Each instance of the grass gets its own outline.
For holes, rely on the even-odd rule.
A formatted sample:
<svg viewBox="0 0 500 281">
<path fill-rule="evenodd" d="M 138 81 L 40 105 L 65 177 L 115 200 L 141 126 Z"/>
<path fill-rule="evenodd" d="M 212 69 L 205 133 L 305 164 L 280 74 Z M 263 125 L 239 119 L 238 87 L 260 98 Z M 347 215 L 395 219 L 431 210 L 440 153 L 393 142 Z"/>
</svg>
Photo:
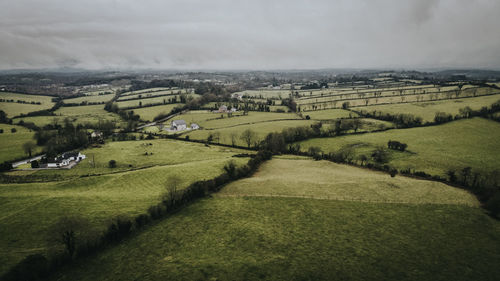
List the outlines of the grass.
<svg viewBox="0 0 500 281">
<path fill-rule="evenodd" d="M 22 147 L 23 144 L 29 141 L 32 141 L 36 143 L 33 138 L 35 133 L 26 128 L 19 126 L 14 125 L 0 124 L 0 129 L 3 129 L 3 133 L 0 134 L 0 163 L 3 163 L 5 161 L 10 161 L 28 156 L 24 151 Z M 39 152 L 43 149 L 37 146 L 33 153 L 34 154 Z M 12 128 L 16 128 L 17 132 L 13 133 L 11 131 Z"/>
<path fill-rule="evenodd" d="M 172 104 L 162 105 L 150 107 L 133 109 L 134 113 L 139 115 L 141 119 L 141 120 L 148 121 L 153 121 L 154 118 L 160 114 L 166 114 L 170 113 L 173 108 L 182 106 L 185 104 L 179 103 L 175 103 L 177 104 Z"/>
<path fill-rule="evenodd" d="M 54 112 L 55 116 L 39 116 L 18 118 L 14 119 L 16 123 L 21 120 L 23 120 L 26 122 L 32 122 L 41 127 L 42 126 L 56 122 L 60 124 L 67 118 L 74 124 L 81 124 L 90 123 L 95 124 L 102 120 L 112 121 L 118 123 L 122 122 L 121 118 L 117 115 L 113 113 L 108 112 L 104 110 L 104 105 L 92 105 L 80 106 L 62 107 Z"/>
<path fill-rule="evenodd" d="M 10 174 L 21 177 L 29 173 L 42 179 L 51 175 L 59 175 L 61 180 L 44 182 L 13 184 L 0 184 L 0 268 L 0 275 L 28 254 L 48 252 L 54 245 L 47 243 L 49 227 L 63 215 L 77 215 L 90 220 L 92 231 L 100 232 L 111 218 L 118 215 L 133 216 L 145 212 L 148 206 L 158 203 L 160 194 L 164 191 L 170 175 L 175 175 L 181 178 L 181 188 L 197 180 L 212 178 L 223 172 L 223 166 L 232 159 L 238 165 L 245 163 L 248 159 L 230 157 L 240 151 L 214 147 L 208 148 L 199 144 L 160 140 L 150 141 L 120 142 L 107 143 L 104 147 L 82 151 L 89 157 L 70 170 L 45 170 L 34 173 L 18 171 Z M 107 168 L 107 162 L 111 159 L 115 159 L 119 166 L 115 169 Z M 95 153 L 96 169 L 88 165 Z M 150 156 L 143 155 L 145 149 L 155 153 Z M 154 143 L 145 148 L 144 143 Z M 103 174 L 98 176 L 79 176 Z M 129 167 L 129 162 L 133 167 Z"/>
<path fill-rule="evenodd" d="M 71 103 L 75 103 L 79 104 L 83 102 L 94 103 L 99 102 L 99 103 L 103 102 L 103 103 L 108 101 L 112 99 L 114 96 L 114 94 L 108 94 L 104 95 L 88 95 L 81 97 L 69 99 L 64 99 L 63 102 L 67 104 Z"/>
<path fill-rule="evenodd" d="M 402 114 L 400 113 L 411 114 L 421 117 L 426 122 L 433 122 L 436 112 L 445 112 L 454 116 L 459 114 L 459 109 L 469 106 L 474 110 L 478 110 L 484 106 L 488 106 L 500 100 L 500 95 L 493 95 L 491 96 L 486 96 L 460 99 L 415 103 L 371 106 L 356 108 L 356 111 L 364 110 L 370 112 L 376 111 L 384 113 L 395 114 Z"/>
<path fill-rule="evenodd" d="M 198 201 L 180 212 L 99 255 L 82 261 L 56 274 L 51 280 L 326 280 L 497 280 L 500 270 L 497 265 L 500 261 L 499 223 L 483 214 L 480 209 L 457 205 L 441 205 L 425 204 L 417 205 L 350 202 L 294 198 L 264 198 L 250 197 L 230 198 L 216 197 Z"/>
<path fill-rule="evenodd" d="M 321 110 L 304 112 L 302 114 L 305 116 L 309 115 L 311 119 L 316 120 L 328 120 L 344 118 L 350 118 L 359 116 L 355 113 L 347 110 L 341 109 L 329 109 L 325 110 Z"/>
<path fill-rule="evenodd" d="M 474 118 L 456 121 L 437 126 L 403 129 L 397 129 L 374 133 L 358 135 L 349 135 L 340 137 L 311 139 L 300 143 L 303 150 L 307 150 L 310 146 L 317 146 L 325 152 L 334 152 L 345 146 L 353 147 L 357 155 L 364 154 L 369 157 L 374 149 L 378 146 L 386 147 L 389 140 L 396 140 L 408 144 L 408 152 L 389 151 L 391 158 L 388 164 L 399 169 L 404 169 L 408 168 L 426 172 L 430 174 L 444 176 L 448 170 L 460 170 L 468 166 L 482 173 L 490 172 L 498 168 L 499 164 L 500 144 L 498 140 L 500 136 L 500 123 L 480 118 Z"/>
<path fill-rule="evenodd" d="M 198 130 L 190 132 L 186 134 L 192 139 L 201 140 L 206 140 L 210 134 L 219 133 L 220 137 L 219 143 L 228 144 L 232 144 L 231 137 L 234 133 L 236 140 L 235 144 L 241 146 L 248 146 L 244 141 L 240 139 L 242 132 L 249 129 L 256 133 L 256 137 L 253 142 L 254 143 L 259 142 L 264 139 L 266 135 L 272 132 L 280 132 L 286 128 L 305 126 L 309 126 L 315 122 L 311 120 L 276 120 L 278 121 L 263 122 L 246 125 L 235 125 L 231 127 L 220 128 L 209 130 Z"/>
<path fill-rule="evenodd" d="M 332 95 L 305 97 L 297 100 L 297 105 L 301 111 L 312 111 L 315 105 L 318 109 L 337 108 L 341 108 L 344 103 L 348 102 L 350 107 L 363 107 L 369 105 L 399 104 L 400 103 L 431 102 L 438 100 L 449 100 L 455 98 L 454 93 L 455 86 L 451 87 L 442 87 L 440 92 L 431 92 L 431 88 L 421 88 L 415 89 L 417 95 L 413 94 L 413 90 L 404 90 L 403 96 L 400 96 L 397 88 L 388 90 L 381 89 L 377 89 L 377 93 L 381 93 L 381 97 L 374 97 L 375 93 L 372 89 L 367 92 L 351 93 L 341 92 L 343 93 L 333 93 Z M 464 87 L 460 94 L 460 98 L 487 95 L 494 93 L 498 93 L 498 91 L 488 87 L 472 88 L 474 87 Z"/>
<path fill-rule="evenodd" d="M 36 95 L 31 95 L 14 93 L 6 92 L 0 92 L 0 99 L 14 100 L 14 102 L 0 102 L 0 110 L 2 110 L 11 118 L 18 115 L 40 110 L 49 109 L 55 104 L 51 101 L 53 97 L 48 96 Z M 28 102 L 40 102 L 40 105 L 34 104 L 29 104 L 17 103 L 17 100 L 20 100 Z"/>
<path fill-rule="evenodd" d="M 473 206 L 477 207 L 479 203 L 473 195 L 464 190 L 454 188 L 439 182 L 427 181 L 398 176 L 391 178 L 388 174 L 349 166 L 336 164 L 328 161 L 298 160 L 292 160 L 286 159 L 276 159 L 266 162 L 253 177 L 234 182 L 225 187 L 219 194 L 223 196 L 273 196 L 300 197 L 351 201 L 356 200 L 367 202 L 394 202 L 416 204 L 455 204 Z"/>
<path fill-rule="evenodd" d="M 227 114 L 223 114 L 212 113 L 212 120 L 207 120 L 199 122 L 199 125 L 207 129 L 214 129 L 223 128 L 240 125 L 267 122 L 281 120 L 300 120 L 301 118 L 297 115 L 293 113 L 282 113 L 262 112 L 258 112 L 250 111 L 247 115 L 243 115 L 242 112 L 236 113 L 232 116 L 235 116 L 228 119 Z M 225 118 L 220 118 L 222 114 Z"/>
<path fill-rule="evenodd" d="M 157 89 L 156 90 L 152 90 L 152 92 L 142 91 L 144 92 L 135 93 L 137 92 L 131 93 L 126 93 L 121 95 L 118 99 L 118 101 L 125 99 L 137 98 L 141 97 L 143 98 L 147 98 L 156 96 L 161 95 L 166 95 L 168 94 L 173 96 L 164 96 L 167 100 L 177 95 L 190 93 L 191 92 L 186 89 L 165 90 L 161 90 Z"/>
</svg>

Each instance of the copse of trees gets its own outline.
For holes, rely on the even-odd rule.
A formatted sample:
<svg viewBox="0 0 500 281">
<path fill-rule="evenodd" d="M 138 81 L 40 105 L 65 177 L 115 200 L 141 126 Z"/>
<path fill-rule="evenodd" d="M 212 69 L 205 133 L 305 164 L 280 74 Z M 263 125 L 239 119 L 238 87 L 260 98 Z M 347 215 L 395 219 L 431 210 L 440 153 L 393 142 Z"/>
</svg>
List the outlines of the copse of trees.
<svg viewBox="0 0 500 281">
<path fill-rule="evenodd" d="M 86 130 L 80 125 L 75 127 L 69 119 L 65 119 L 63 125 L 56 130 L 40 130 L 35 133 L 36 144 L 40 146 L 45 145 L 46 147 L 46 153 L 47 157 L 56 157 L 59 153 L 87 146 L 89 142 Z"/>
<path fill-rule="evenodd" d="M 400 141 L 395 141 L 389 140 L 387 144 L 388 148 L 391 149 L 395 150 L 404 151 L 407 149 L 408 145 L 404 143 L 398 142 Z"/>
</svg>

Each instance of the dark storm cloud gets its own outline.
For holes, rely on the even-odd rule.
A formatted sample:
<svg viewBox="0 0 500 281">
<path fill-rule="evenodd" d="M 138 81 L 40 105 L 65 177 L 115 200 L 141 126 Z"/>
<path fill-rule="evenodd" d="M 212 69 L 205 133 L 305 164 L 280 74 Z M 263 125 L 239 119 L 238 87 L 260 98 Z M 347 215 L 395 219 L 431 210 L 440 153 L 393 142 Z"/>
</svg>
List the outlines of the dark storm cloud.
<svg viewBox="0 0 500 281">
<path fill-rule="evenodd" d="M 87 0 L 76 1 L 50 0 L 46 1 L 28 0 L 0 1 L 0 68 L 79 67 L 95 69 L 104 68 L 128 68 L 243 69 L 351 67 L 467 67 L 500 68 L 500 37 L 497 33 L 500 26 L 500 0 L 415 0 L 401 1 L 393 0 L 279 1 L 215 1 L 197 0 L 179 1 Z"/>
</svg>

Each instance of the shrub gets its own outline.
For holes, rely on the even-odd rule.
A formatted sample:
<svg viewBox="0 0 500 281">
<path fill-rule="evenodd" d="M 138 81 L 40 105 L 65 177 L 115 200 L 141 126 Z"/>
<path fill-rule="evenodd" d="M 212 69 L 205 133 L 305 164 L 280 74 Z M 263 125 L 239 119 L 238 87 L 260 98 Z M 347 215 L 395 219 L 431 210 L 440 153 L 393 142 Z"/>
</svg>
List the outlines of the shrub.
<svg viewBox="0 0 500 281">
<path fill-rule="evenodd" d="M 17 131 L 17 129 L 15 128 L 11 128 L 11 133 L 16 133 Z"/>
<path fill-rule="evenodd" d="M 391 177 L 395 177 L 397 175 L 398 171 L 397 170 L 393 168 L 393 169 L 390 170 L 390 175 Z"/>
<path fill-rule="evenodd" d="M 48 272 L 49 264 L 47 258 L 41 254 L 34 254 L 26 257 L 19 263 L 13 267 L 4 275 L 2 280 L 38 280 L 47 276 Z"/>
<path fill-rule="evenodd" d="M 486 202 L 485 207 L 486 209 L 491 212 L 491 214 L 497 217 L 500 215 L 500 191 L 498 191 Z"/>
<path fill-rule="evenodd" d="M 32 161 L 31 162 L 31 168 L 39 168 L 39 162 L 36 160 Z"/>
<path fill-rule="evenodd" d="M 115 160 L 110 160 L 108 164 L 110 168 L 116 168 L 117 164 Z"/>
</svg>

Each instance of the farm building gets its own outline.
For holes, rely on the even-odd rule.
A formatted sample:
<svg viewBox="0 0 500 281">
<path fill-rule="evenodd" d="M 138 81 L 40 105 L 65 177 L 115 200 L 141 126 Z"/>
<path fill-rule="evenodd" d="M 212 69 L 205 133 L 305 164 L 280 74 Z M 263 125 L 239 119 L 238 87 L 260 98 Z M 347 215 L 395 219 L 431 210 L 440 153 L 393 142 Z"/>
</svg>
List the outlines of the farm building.
<svg viewBox="0 0 500 281">
<path fill-rule="evenodd" d="M 176 121 L 172 121 L 171 126 L 171 130 L 180 131 L 185 130 L 187 129 L 187 125 L 185 121 L 183 120 L 174 120 Z"/>
<path fill-rule="evenodd" d="M 51 160 L 47 163 L 47 167 L 49 168 L 53 168 L 62 167 L 69 165 L 71 161 L 75 161 L 78 162 L 86 158 L 86 156 L 85 155 L 80 153 L 81 152 L 67 152 L 62 154 L 62 155 Z"/>
<path fill-rule="evenodd" d="M 218 112 L 221 113 L 226 113 L 228 110 L 227 106 L 223 105 L 219 107 Z"/>
<path fill-rule="evenodd" d="M 200 128 L 198 124 L 194 123 L 191 124 L 191 129 L 194 130 L 196 130 Z"/>
</svg>

